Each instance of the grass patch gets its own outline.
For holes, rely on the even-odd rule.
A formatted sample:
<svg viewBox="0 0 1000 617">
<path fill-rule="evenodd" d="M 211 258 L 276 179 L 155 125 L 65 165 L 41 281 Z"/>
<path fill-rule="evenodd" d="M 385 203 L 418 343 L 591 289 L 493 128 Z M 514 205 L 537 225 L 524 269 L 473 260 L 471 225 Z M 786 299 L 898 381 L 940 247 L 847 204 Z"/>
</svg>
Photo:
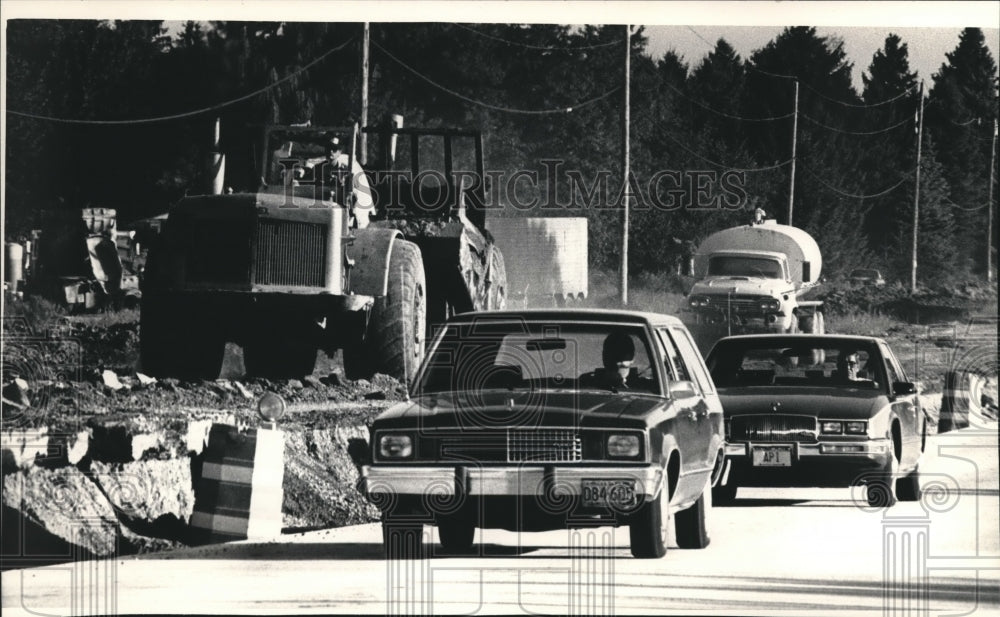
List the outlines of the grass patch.
<svg viewBox="0 0 1000 617">
<path fill-rule="evenodd" d="M 829 333 L 883 337 L 887 335 L 893 327 L 901 322 L 888 316 L 871 312 L 854 311 L 841 314 L 826 314 L 825 319 L 825 331 Z"/>
</svg>

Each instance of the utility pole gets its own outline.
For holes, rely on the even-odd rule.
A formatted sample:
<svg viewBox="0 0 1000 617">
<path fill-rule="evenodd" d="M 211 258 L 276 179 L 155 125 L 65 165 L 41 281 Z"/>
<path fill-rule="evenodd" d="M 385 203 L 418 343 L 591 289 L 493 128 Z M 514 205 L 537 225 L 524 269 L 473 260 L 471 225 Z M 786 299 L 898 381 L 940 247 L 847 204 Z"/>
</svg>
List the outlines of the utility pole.
<svg viewBox="0 0 1000 617">
<path fill-rule="evenodd" d="M 793 226 L 793 215 L 794 200 L 795 178 L 796 167 L 797 135 L 798 106 L 799 98 L 799 82 L 796 78 L 795 84 L 792 144 L 790 182 L 789 204 L 788 211 L 788 225 Z"/>
<path fill-rule="evenodd" d="M 992 264 L 992 252 L 993 216 L 992 212 L 993 206 L 993 187 L 995 175 L 998 129 L 998 121 L 995 117 L 993 125 L 993 133 L 991 151 L 991 158 L 988 191 L 987 208 L 988 219 L 987 226 L 986 263 L 987 282 L 992 283 L 994 279 Z"/>
<path fill-rule="evenodd" d="M 915 175 L 915 187 L 912 236 L 913 236 L 911 271 L 911 291 L 916 292 L 917 287 L 918 243 L 919 207 L 920 183 L 922 139 L 922 132 L 924 112 L 924 95 L 923 97 L 924 84 L 921 80 L 919 93 L 920 103 L 918 115 L 917 140 L 917 163 Z"/>
<path fill-rule="evenodd" d="M 625 68 L 624 91 L 624 105 L 622 118 L 623 146 L 622 154 L 624 175 L 623 182 L 623 224 L 621 266 L 621 306 L 628 306 L 628 257 L 629 235 L 629 204 L 630 148 L 630 64 L 631 42 L 631 25 L 625 25 Z"/>
<path fill-rule="evenodd" d="M 369 63 L 369 45 L 370 41 L 369 22 L 364 22 L 363 29 L 361 66 L 361 107 L 360 120 L 362 131 L 360 132 L 359 157 L 359 163 L 363 165 L 367 163 L 367 134 L 362 130 L 368 125 L 368 85 Z"/>
</svg>

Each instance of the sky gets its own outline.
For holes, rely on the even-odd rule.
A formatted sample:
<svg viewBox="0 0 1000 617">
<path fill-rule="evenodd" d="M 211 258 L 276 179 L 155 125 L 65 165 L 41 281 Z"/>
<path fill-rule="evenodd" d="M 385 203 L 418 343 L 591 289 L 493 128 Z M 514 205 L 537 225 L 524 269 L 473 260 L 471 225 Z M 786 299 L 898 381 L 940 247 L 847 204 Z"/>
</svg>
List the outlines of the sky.
<svg viewBox="0 0 1000 617">
<path fill-rule="evenodd" d="M 961 28 L 973 25 L 984 29 L 989 49 L 996 61 L 1000 50 L 1000 3 L 995 0 L 956 2 L 928 1 L 882 1 L 852 2 L 770 1 L 740 2 L 719 0 L 706 2 L 592 1 L 442 1 L 354 0 L 335 2 L 324 0 L 189 0 L 134 2 L 115 0 L 5 0 L 0 3 L 0 14 L 5 19 L 23 17 L 164 19 L 169 20 L 252 19 L 302 21 L 437 21 L 471 23 L 541 23 L 644 24 L 649 38 L 649 51 L 655 58 L 672 49 L 684 57 L 693 69 L 721 36 L 745 59 L 790 25 L 816 25 L 819 35 L 840 37 L 854 69 L 854 86 L 861 89 L 861 75 L 890 32 L 896 33 L 908 44 L 911 69 L 928 82 L 957 44 Z"/>
<path fill-rule="evenodd" d="M 853 63 L 853 83 L 860 92 L 863 86 L 861 75 L 868 68 L 875 52 L 883 47 L 885 39 L 890 33 L 895 33 L 907 44 L 911 71 L 916 71 L 919 79 L 925 79 L 929 89 L 931 78 L 947 60 L 945 54 L 954 50 L 959 42 L 960 28 L 853 27 L 843 26 L 821 26 L 816 28 L 818 36 L 841 39 L 849 61 Z M 719 38 L 724 38 L 744 60 L 779 34 L 785 26 L 760 26 L 748 27 L 708 25 L 704 26 L 647 26 L 646 33 L 649 38 L 648 51 L 656 59 L 671 50 L 682 56 L 693 70 L 712 49 Z M 1000 63 L 1000 28 L 988 29 L 980 24 L 968 24 L 983 27 L 986 44 L 996 62 Z"/>
</svg>

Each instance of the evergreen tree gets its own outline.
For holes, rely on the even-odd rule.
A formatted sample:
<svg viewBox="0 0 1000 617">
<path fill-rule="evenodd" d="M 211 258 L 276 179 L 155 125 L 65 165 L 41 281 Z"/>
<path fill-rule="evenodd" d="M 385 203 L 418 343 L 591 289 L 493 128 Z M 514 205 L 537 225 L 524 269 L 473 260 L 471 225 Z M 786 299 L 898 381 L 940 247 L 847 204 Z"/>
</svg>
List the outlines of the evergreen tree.
<svg viewBox="0 0 1000 617">
<path fill-rule="evenodd" d="M 862 98 L 869 107 L 866 111 L 866 130 L 876 133 L 867 138 L 863 167 L 868 173 L 867 194 L 886 193 L 867 200 L 868 214 L 865 220 L 865 229 L 870 246 L 878 261 L 877 265 L 891 270 L 891 256 L 906 248 L 887 241 L 884 231 L 906 216 L 902 214 L 912 210 L 912 182 L 905 181 L 913 176 L 916 163 L 915 114 L 919 105 L 916 73 L 910 71 L 907 45 L 894 33 L 886 38 L 883 48 L 875 53 L 867 70 L 862 76 L 864 87 Z"/>
<path fill-rule="evenodd" d="M 982 31 L 976 27 L 962 30 L 957 48 L 946 55 L 947 61 L 934 76 L 927 109 L 927 128 L 940 146 L 940 159 L 950 192 L 949 199 L 955 208 L 959 234 L 958 250 L 980 270 L 984 269 L 985 237 L 992 120 L 998 116 L 997 65 L 985 43 Z"/>
</svg>

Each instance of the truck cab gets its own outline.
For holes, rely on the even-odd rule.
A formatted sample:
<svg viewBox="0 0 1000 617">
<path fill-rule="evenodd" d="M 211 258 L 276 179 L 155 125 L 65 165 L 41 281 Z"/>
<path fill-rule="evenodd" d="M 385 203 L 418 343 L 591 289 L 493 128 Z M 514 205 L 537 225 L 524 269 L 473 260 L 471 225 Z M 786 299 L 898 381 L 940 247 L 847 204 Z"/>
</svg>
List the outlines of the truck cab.
<svg viewBox="0 0 1000 617">
<path fill-rule="evenodd" d="M 801 229 L 768 221 L 761 224 L 735 227 L 712 234 L 701 243 L 694 257 L 695 273 L 699 280 L 694 284 L 688 297 L 688 308 L 695 313 L 698 324 L 725 325 L 730 333 L 768 332 L 781 333 L 822 330 L 822 315 L 818 310 L 820 302 L 809 299 L 817 287 L 821 263 L 819 248 L 814 239 Z"/>
</svg>

